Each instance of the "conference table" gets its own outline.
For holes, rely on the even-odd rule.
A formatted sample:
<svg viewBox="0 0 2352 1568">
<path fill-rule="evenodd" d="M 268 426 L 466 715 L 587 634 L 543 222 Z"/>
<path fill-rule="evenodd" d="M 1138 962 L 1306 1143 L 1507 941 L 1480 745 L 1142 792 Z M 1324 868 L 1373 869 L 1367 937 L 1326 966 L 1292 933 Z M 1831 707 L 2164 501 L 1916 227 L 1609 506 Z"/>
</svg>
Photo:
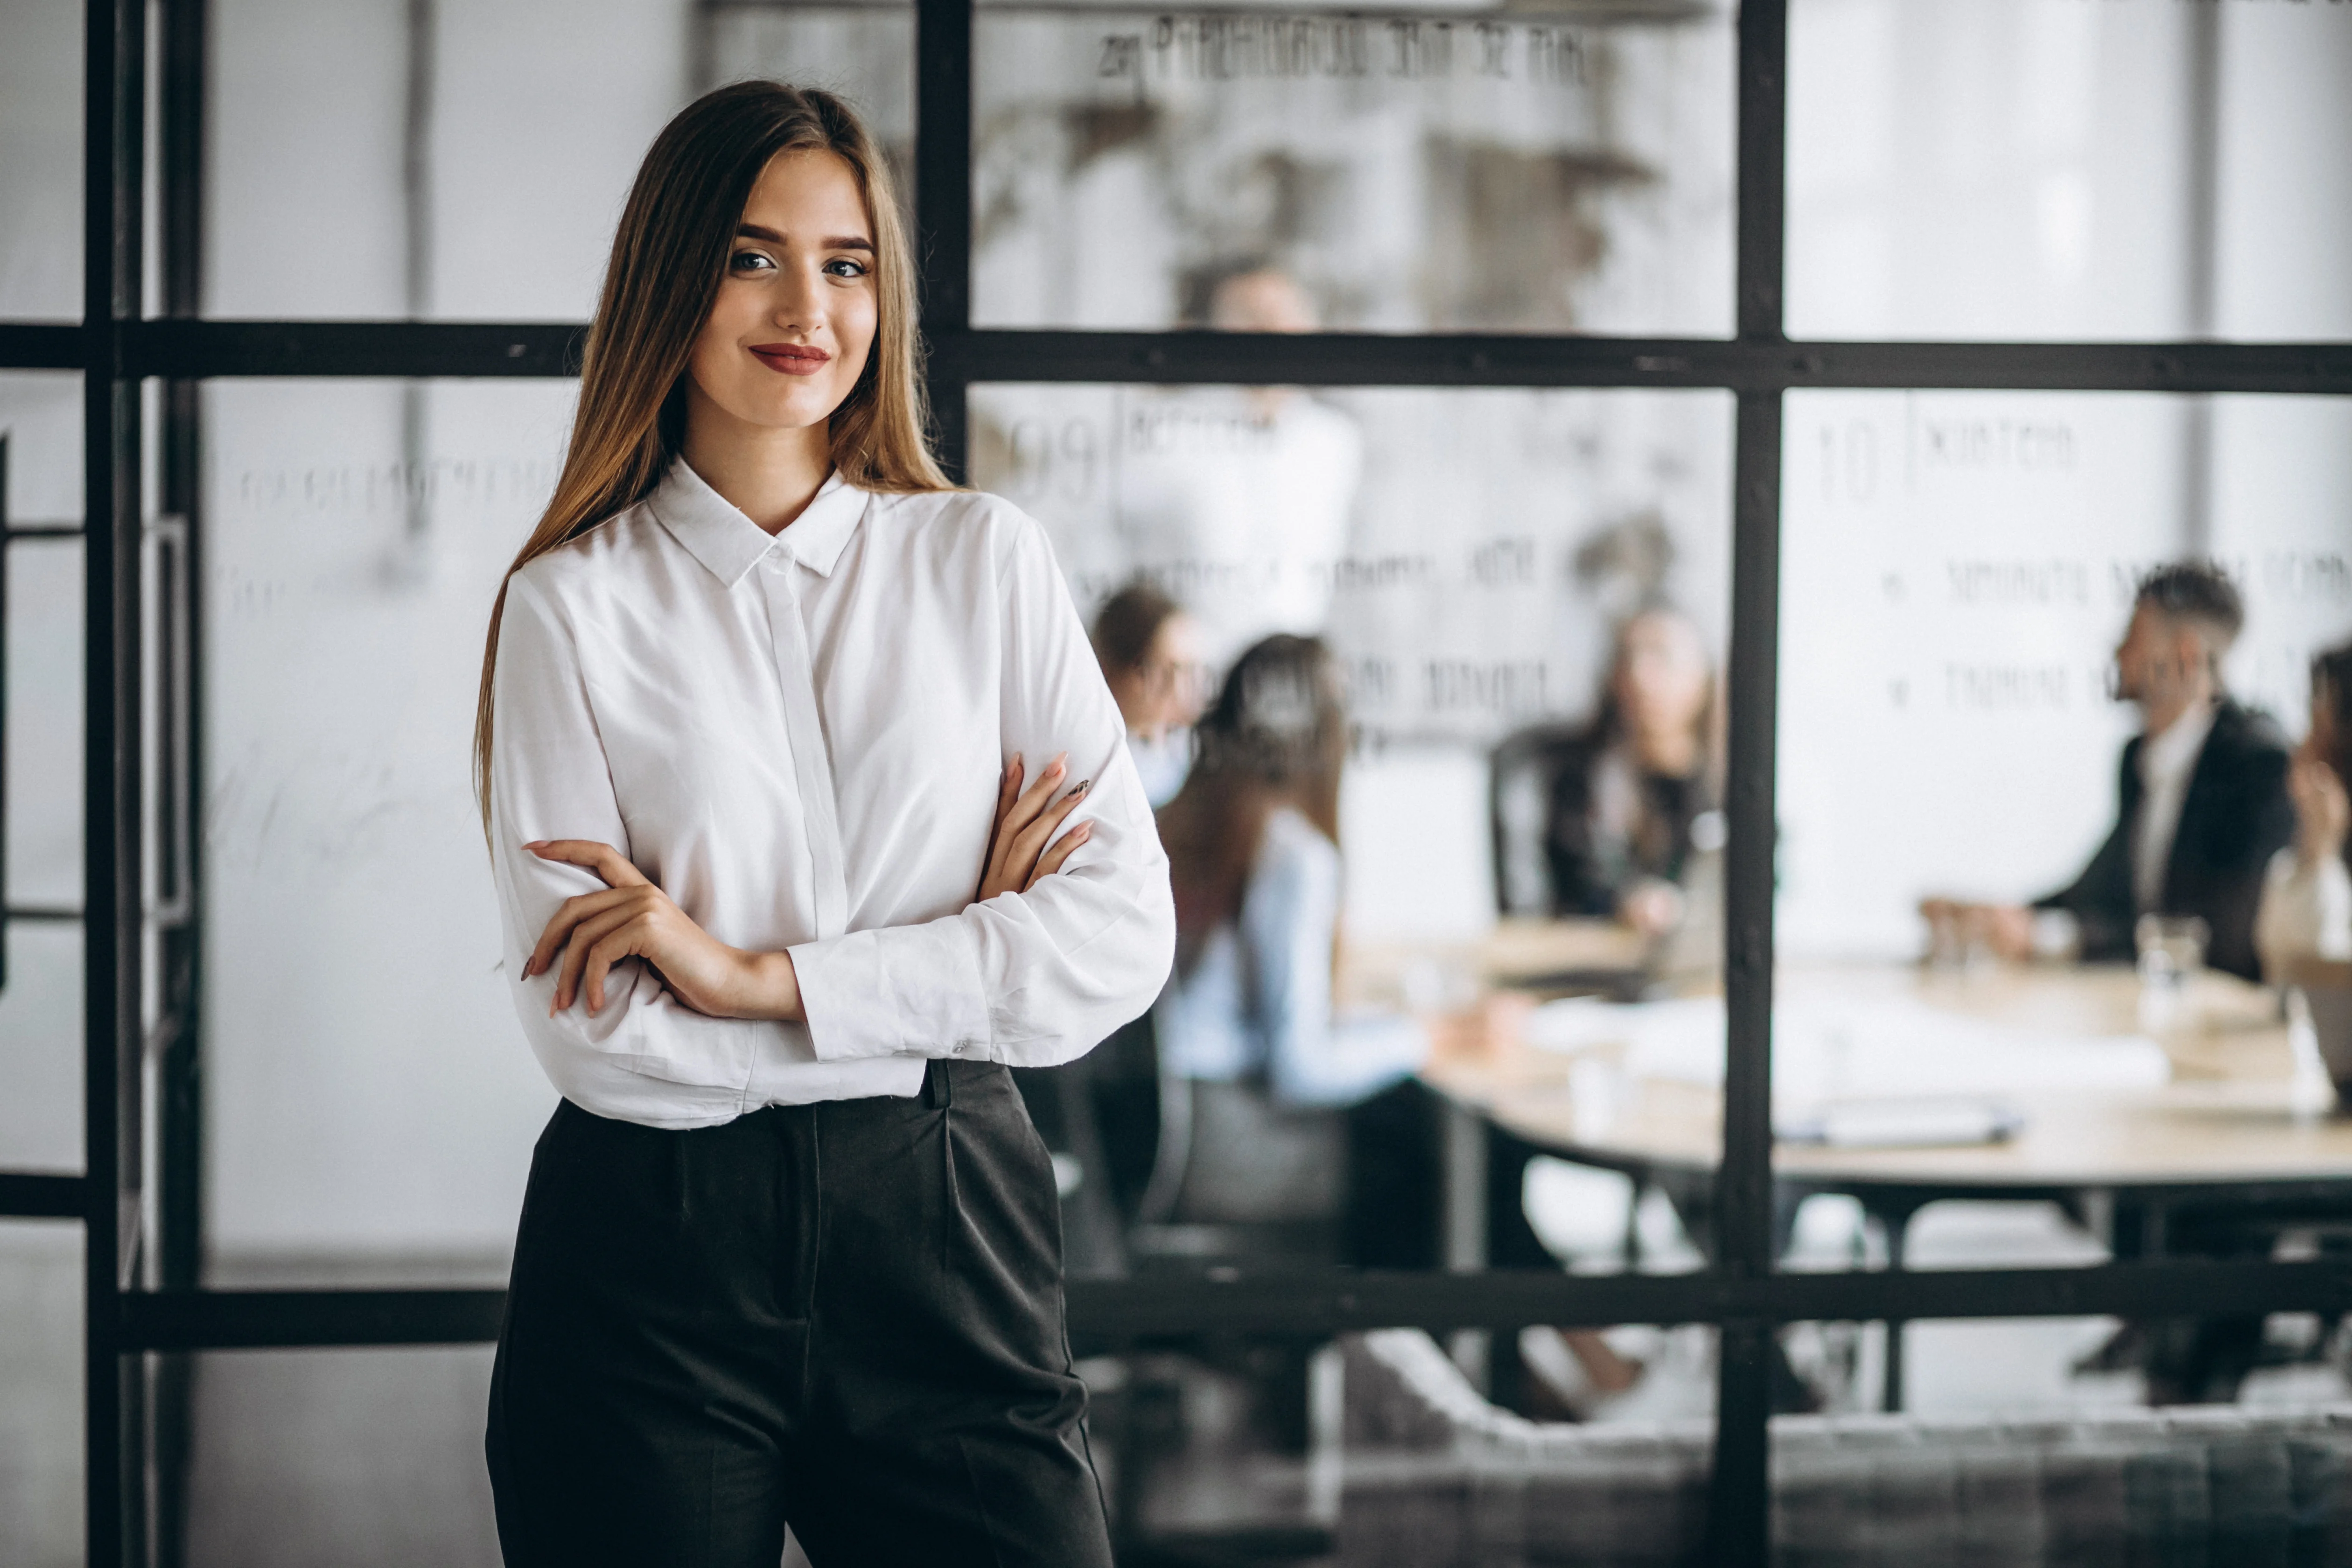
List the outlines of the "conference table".
<svg viewBox="0 0 2352 1568">
<path fill-rule="evenodd" d="M 1783 963 L 1775 974 L 1776 1089 L 1858 1104 L 1890 1088 L 1910 1103 L 1998 1102 L 2005 1137 L 1898 1146 L 1780 1141 L 1775 1144 L 1776 1207 L 1786 1220 L 1812 1194 L 1847 1194 L 1883 1228 L 1888 1268 L 1904 1268 L 1906 1226 L 1926 1205 L 1952 1198 L 2062 1201 L 2117 1256 L 2161 1257 L 2174 1215 L 2352 1214 L 2352 1131 L 2307 1053 L 2300 1068 L 2274 994 L 2221 973 L 2197 973 L 2153 1016 L 2132 968 L 1990 962 L 1958 969 L 1894 963 Z M 1566 1161 L 1619 1172 L 1670 1198 L 1701 1250 L 1708 1249 L 1721 1126 L 1719 1001 L 1708 1038 L 1707 978 L 1646 979 L 1638 938 L 1594 922 L 1507 922 L 1486 939 L 1446 948 L 1350 952 L 1342 991 L 1366 1001 L 1416 989 L 1458 1000 L 1481 989 L 1680 997 L 1622 1006 L 1580 1001 L 1536 1010 L 1517 1036 L 1481 1054 L 1440 1056 L 1422 1076 L 1446 1101 L 1446 1260 L 1456 1268 L 1483 1264 L 1486 1145 L 1492 1129 Z M 1903 1378 L 1900 1324 L 1889 1324 L 1884 1404 L 1900 1409 Z M 1673 1016 L 1683 1040 L 1661 1049 L 1643 1037 L 1649 1024 Z M 1776 1094 L 1776 1121 L 1793 1109 Z"/>
</svg>

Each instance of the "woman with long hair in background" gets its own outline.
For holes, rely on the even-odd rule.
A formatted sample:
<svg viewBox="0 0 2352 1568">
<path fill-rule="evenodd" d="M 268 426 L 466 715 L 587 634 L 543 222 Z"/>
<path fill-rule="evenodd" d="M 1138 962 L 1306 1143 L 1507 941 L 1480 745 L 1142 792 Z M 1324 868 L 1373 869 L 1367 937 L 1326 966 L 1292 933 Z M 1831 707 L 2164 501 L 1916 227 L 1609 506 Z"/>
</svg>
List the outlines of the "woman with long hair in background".
<svg viewBox="0 0 2352 1568">
<path fill-rule="evenodd" d="M 508 1563 L 776 1564 L 788 1525 L 815 1564 L 1108 1564 L 1107 1531 L 1065 1333 L 1055 1181 L 1006 1068 L 1069 1060 L 1148 1005 L 1166 973 L 1173 931 L 1164 861 L 1118 717 L 1040 529 L 1003 501 L 952 488 L 925 447 L 909 253 L 883 157 L 845 102 L 828 94 L 755 81 L 717 89 L 678 114 L 650 149 L 625 208 L 587 342 L 572 439 L 551 501 L 504 583 L 491 623 L 478 715 L 477 763 L 518 1013 L 562 1103 L 535 1150 L 493 1381 L 487 1450 Z"/>
<path fill-rule="evenodd" d="M 2268 868 L 2256 921 L 2256 942 L 2266 978 L 2277 984 L 2298 960 L 2352 960 L 2352 850 L 2347 849 L 2347 830 L 2352 830 L 2352 804 L 2347 804 L 2347 784 L 2352 784 L 2352 643 L 2319 652 L 2311 662 L 2309 721 L 2305 739 L 2292 760 L 2287 783 L 2296 818 L 2295 841 L 2275 853 Z"/>
</svg>

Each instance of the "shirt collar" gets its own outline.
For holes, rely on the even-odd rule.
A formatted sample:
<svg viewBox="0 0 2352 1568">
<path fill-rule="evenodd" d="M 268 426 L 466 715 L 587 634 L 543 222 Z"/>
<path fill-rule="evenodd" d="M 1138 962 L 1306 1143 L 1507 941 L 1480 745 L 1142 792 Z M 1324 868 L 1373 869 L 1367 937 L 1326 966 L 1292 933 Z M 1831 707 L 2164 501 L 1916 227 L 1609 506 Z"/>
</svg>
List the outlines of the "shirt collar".
<svg viewBox="0 0 2352 1568">
<path fill-rule="evenodd" d="M 681 546 L 730 588 L 772 551 L 780 551 L 822 575 L 829 575 L 866 510 L 866 493 L 847 484 L 837 470 L 830 475 L 802 513 L 778 534 L 771 536 L 709 485 L 681 457 L 674 460 L 668 472 L 647 500 L 654 516 Z"/>
<path fill-rule="evenodd" d="M 2147 737 L 2141 752 L 2142 777 L 2151 783 L 2184 774 L 2192 767 L 2211 730 L 2217 710 L 2215 703 L 2204 702 L 2192 707 L 2159 734 Z"/>
</svg>

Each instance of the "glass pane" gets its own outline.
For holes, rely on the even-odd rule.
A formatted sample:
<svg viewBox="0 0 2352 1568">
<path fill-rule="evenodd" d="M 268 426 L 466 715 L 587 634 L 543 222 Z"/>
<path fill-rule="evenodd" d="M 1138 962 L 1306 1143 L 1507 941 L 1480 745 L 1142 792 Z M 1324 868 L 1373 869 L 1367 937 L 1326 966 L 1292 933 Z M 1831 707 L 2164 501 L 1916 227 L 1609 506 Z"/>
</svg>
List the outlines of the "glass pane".
<svg viewBox="0 0 2352 1568">
<path fill-rule="evenodd" d="M 81 1011 L 79 910 L 82 880 L 82 563 L 79 539 L 19 535 L 6 548 L 6 733 L 0 737 L 0 764 L 5 767 L 5 904 L 22 916 L 8 925 L 6 987 L 0 994 L 0 1059 L 10 1076 L 11 1092 L 0 1098 L 0 1168 L 73 1171 L 80 1168 Z M 79 522 L 81 486 L 79 378 L 70 374 L 0 373 L 0 437 L 6 447 L 5 517 L 13 526 Z"/>
<path fill-rule="evenodd" d="M 1636 19 L 1455 10 L 1387 18 L 1314 6 L 1279 16 L 990 5 L 974 25 L 974 321 L 982 325 L 1121 328 L 1213 325 L 1247 330 L 1509 331 L 1727 335 L 1732 321 L 1733 40 L 1729 9 L 1690 6 Z"/>
<path fill-rule="evenodd" d="M 194 1357 L 194 1419 L 185 1556 L 192 1568 L 272 1568 L 331 1562 L 372 1568 L 425 1563 L 494 1568 L 500 1562 L 481 1436 L 488 1396 L 492 1351 L 484 1347 L 212 1352 Z"/>
<path fill-rule="evenodd" d="M 75 1173 L 82 1168 L 83 937 L 79 921 L 18 920 L 7 923 L 7 984 L 0 994 L 0 1061 L 9 1075 L 9 1093 L 0 1099 L 0 1170 Z"/>
<path fill-rule="evenodd" d="M 619 210 L 643 153 L 667 120 L 703 84 L 768 72 L 848 91 L 872 115 L 886 143 L 902 150 L 911 139 L 911 8 L 652 6 L 606 0 L 589 6 L 524 0 L 434 7 L 225 0 L 210 15 L 212 86 L 207 139 L 206 313 L 219 316 L 583 320 L 591 313 Z M 341 62 L 331 74 L 313 68 L 321 58 Z"/>
<path fill-rule="evenodd" d="M 79 319 L 82 312 L 82 6 L 68 0 L 19 0 L 0 11 L 0 212 L 8 216 L 0 228 L 0 319 Z"/>
<path fill-rule="evenodd" d="M 2338 971 L 2303 975 L 2308 1005 L 2284 1005 L 2276 984 L 2305 959 L 2352 952 L 2346 901 L 2308 890 L 2346 884 L 2339 845 L 2305 853 L 2286 773 L 2295 741 L 2322 784 L 2346 769 L 2329 701 L 2312 702 L 2311 658 L 2352 635 L 2352 572 L 2342 521 L 2352 503 L 2352 398 L 1905 392 L 1791 394 L 1787 404 L 1779 803 L 1781 846 L 1774 1074 L 1789 1267 L 2063 1267 L 2148 1257 L 2289 1258 L 2325 1248 L 2352 1202 L 2352 1128 L 2331 1117 L 2333 1064 L 2352 1063 L 2352 990 Z M 2263 1351 L 2259 1322 L 2092 1332 L 2085 1367 L 2134 1376 L 2133 1398 L 2231 1398 Z M 1953 1398 L 1993 1397 L 1992 1359 L 1957 1324 L 1913 1338 L 1950 1347 L 1945 1384 Z M 2225 589 L 2180 567 L 2214 563 L 2242 602 L 2243 631 L 2231 635 Z M 2145 573 L 2169 565 L 2173 587 L 2137 609 Z M 2044 1394 L 2072 1398 L 2060 1356 Z"/>
<path fill-rule="evenodd" d="M 1264 1025 L 1261 1004 L 1224 988 L 1219 966 L 1265 930 L 1235 913 L 1191 916 L 1181 963 L 1141 1048 L 1148 1113 L 1130 1119 L 1098 1077 L 1099 1132 L 1131 1269 L 1199 1268 L 1256 1253 L 1260 1264 L 1691 1269 L 1708 1245 L 1724 1024 L 1712 987 L 1721 928 L 1707 698 L 1727 604 L 1729 397 L 1715 393 L 1333 390 L 990 384 L 971 393 L 975 479 L 1041 519 L 1127 712 L 1137 756 L 1159 793 L 1182 910 L 1223 854 L 1248 865 L 1241 892 L 1201 896 L 1248 903 L 1264 857 L 1328 842 L 1224 815 L 1238 785 L 1209 765 L 1221 720 L 1185 733 L 1186 712 L 1211 697 L 1228 716 L 1253 711 L 1252 647 L 1273 632 L 1321 635 L 1341 671 L 1351 747 L 1339 771 L 1336 841 L 1344 869 L 1337 1021 L 1299 1030 L 1294 1088 L 1265 1089 L 1217 1044 Z M 1503 1399 L 1598 1399 L 1635 1352 L 1541 1336 L 1527 1350 L 1476 1336 L 1454 1348 Z M 1688 746 L 1678 764 L 1652 763 L 1598 713 L 1623 639 L 1661 658 L 1658 736 Z M 1169 595 L 1183 612 L 1128 653 L 1122 619 L 1139 583 Z M 1263 1157 L 1328 1144 L 1323 1187 Z M 1326 915 L 1266 913 L 1320 952 L 1335 940 Z M 1089 1059 L 1116 1086 L 1128 1047 L 1116 1039 Z M 1118 1182 L 1123 1163 L 1163 1174 L 1137 1195 Z M 1663 1080 L 1653 1092 L 1625 1069 L 1654 1056 Z M 1412 1082 L 1412 1040 L 1435 1049 Z"/>
<path fill-rule="evenodd" d="M 2352 11 L 2339 5 L 2173 5 L 2165 0 L 2084 5 L 2074 0 L 2004 0 L 1969 5 L 1916 5 L 1899 0 L 1796 0 L 1790 19 L 1788 329 L 1795 337 L 2099 339 L 2118 338 L 2342 339 L 2352 335 L 2352 164 L 2338 154 L 2352 132 Z"/>
<path fill-rule="evenodd" d="M 0 1222 L 0 1321 L 8 1325 L 0 1337 L 0 1453 L 8 1457 L 0 1466 L 0 1559 L 29 1568 L 73 1568 L 84 1561 L 81 1235 L 79 1226 L 64 1223 Z"/>
<path fill-rule="evenodd" d="M 529 1152 L 554 1099 L 518 1034 L 501 974 L 494 900 L 468 782 L 470 734 L 487 605 L 552 481 L 574 390 L 554 384 L 397 384 L 221 382 L 206 386 L 205 785 L 207 1184 L 212 1266 L 220 1279 L 338 1281 L 358 1268 L 371 1277 L 498 1280 L 513 1232 Z"/>
</svg>

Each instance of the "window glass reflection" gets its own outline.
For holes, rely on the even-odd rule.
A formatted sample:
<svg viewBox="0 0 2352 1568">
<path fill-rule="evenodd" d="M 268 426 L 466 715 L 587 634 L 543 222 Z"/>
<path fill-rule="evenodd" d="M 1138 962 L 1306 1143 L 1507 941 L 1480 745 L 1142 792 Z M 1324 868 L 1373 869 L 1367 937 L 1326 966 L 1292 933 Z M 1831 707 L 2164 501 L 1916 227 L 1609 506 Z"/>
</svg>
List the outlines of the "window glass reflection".
<svg viewBox="0 0 2352 1568">
<path fill-rule="evenodd" d="M 1717 668 L 1727 566 L 1729 400 L 1725 395 L 992 385 L 973 388 L 974 476 L 1045 521 L 1150 779 L 1171 763 L 1160 818 L 1180 908 L 1177 972 L 1147 1022 L 1097 1050 L 1076 1089 L 1034 1075 L 1048 1142 L 1070 1153 L 1079 1187 L 1066 1198 L 1075 1268 L 1153 1271 L 1318 1266 L 1682 1270 L 1702 1266 L 1710 1245 L 1724 1022 L 1713 989 L 1720 932 Z M 1704 1330 L 1538 1328 L 1405 1350 L 1516 1412 L 1630 1422 L 1700 1415 L 1713 1407 L 1712 1340 Z M 1112 1240 L 1087 1250 L 1086 1138 L 1100 1139 Z M 1260 1368 L 1234 1385 L 1258 1420 L 1287 1375 Z M 1235 1377 L 1234 1368 L 1171 1363 L 1180 1386 Z M 1673 1529 L 1670 1511 L 1634 1531 Z"/>
<path fill-rule="evenodd" d="M 81 62 L 82 7 L 62 0 L 10 5 L 0 16 L 0 210 L 8 216 L 0 231 L 0 319 L 79 320 L 82 302 Z"/>
<path fill-rule="evenodd" d="M 2326 798 L 2342 798 L 2341 689 L 2352 689 L 2352 584 L 2341 521 L 2352 501 L 2352 399 L 2010 393 L 1799 393 L 1789 396 L 1785 458 L 1775 1110 L 1793 1267 L 2063 1266 L 2136 1258 L 2297 1257 L 2324 1252 L 2352 1197 L 2352 1137 L 2328 1114 L 2351 1044 L 2352 879 Z M 2254 1398 L 2256 1368 L 2297 1359 L 2259 1315 L 2096 1324 L 2044 1383 L 2045 1396 L 2097 1403 L 2103 1388 L 2157 1404 Z M 1908 1371 L 1922 1390 L 1957 1374 L 1940 1357 L 1993 1325 L 1916 1334 Z M 1900 1399 L 1907 1367 L 1890 1353 L 1885 1381 Z"/>
<path fill-rule="evenodd" d="M 0 1471 L 0 1554 L 12 1563 L 79 1563 L 84 1538 L 82 1350 L 82 1238 L 79 1227 L 69 1223 L 0 1221 L 0 1310 L 10 1328 L 0 1339 L 0 1440 L 12 1458 Z"/>
<path fill-rule="evenodd" d="M 5 766 L 6 905 L 20 915 L 6 927 L 7 984 L 0 993 L 0 1040 L 7 1041 L 15 1077 L 10 1094 L 0 1098 L 0 1168 L 70 1171 L 81 1166 L 81 990 L 83 576 L 81 539 L 46 531 L 80 523 L 80 377 L 67 373 L 0 374 L 0 437 L 6 453 L 7 493 L 0 510 L 13 528 L 40 527 L 43 533 L 19 533 L 6 543 L 5 735 L 0 737 L 0 764 Z"/>
<path fill-rule="evenodd" d="M 320 6 L 285 0 L 223 0 L 211 14 L 205 181 L 205 313 L 254 319 L 415 318 L 580 321 L 591 314 L 618 211 L 645 150 L 670 115 L 707 86 L 762 74 L 846 93 L 902 164 L 912 136 L 912 8 L 874 5 L 550 5 L 541 0 L 433 5 Z"/>
<path fill-rule="evenodd" d="M 1732 48 L 1729 11 L 1704 5 L 1613 22 L 1580 13 L 1370 16 L 1320 8 L 1264 15 L 983 7 L 974 36 L 974 321 L 983 325 L 1145 328 L 1181 324 L 1249 329 L 1458 330 L 1726 334 L 1731 319 Z M 1294 276 L 1308 309 L 1295 323 L 1260 320 L 1218 297 L 1225 279 L 1272 264 Z"/>
<path fill-rule="evenodd" d="M 2337 153 L 2352 126 L 2352 12 L 2340 5 L 2003 0 L 1965 6 L 1920 6 L 1892 0 L 1796 0 L 1790 13 L 1788 324 L 1791 335 L 1856 338 L 2133 338 L 2339 339 L 2352 335 L 2352 171 Z"/>
<path fill-rule="evenodd" d="M 530 1151 L 554 1098 L 518 1035 L 499 963 L 498 915 L 466 765 L 486 613 L 505 568 L 552 484 L 574 389 L 561 384 L 235 381 L 205 385 L 205 743 L 207 1268 L 220 1283 L 495 1282 L 503 1278 Z"/>
</svg>

